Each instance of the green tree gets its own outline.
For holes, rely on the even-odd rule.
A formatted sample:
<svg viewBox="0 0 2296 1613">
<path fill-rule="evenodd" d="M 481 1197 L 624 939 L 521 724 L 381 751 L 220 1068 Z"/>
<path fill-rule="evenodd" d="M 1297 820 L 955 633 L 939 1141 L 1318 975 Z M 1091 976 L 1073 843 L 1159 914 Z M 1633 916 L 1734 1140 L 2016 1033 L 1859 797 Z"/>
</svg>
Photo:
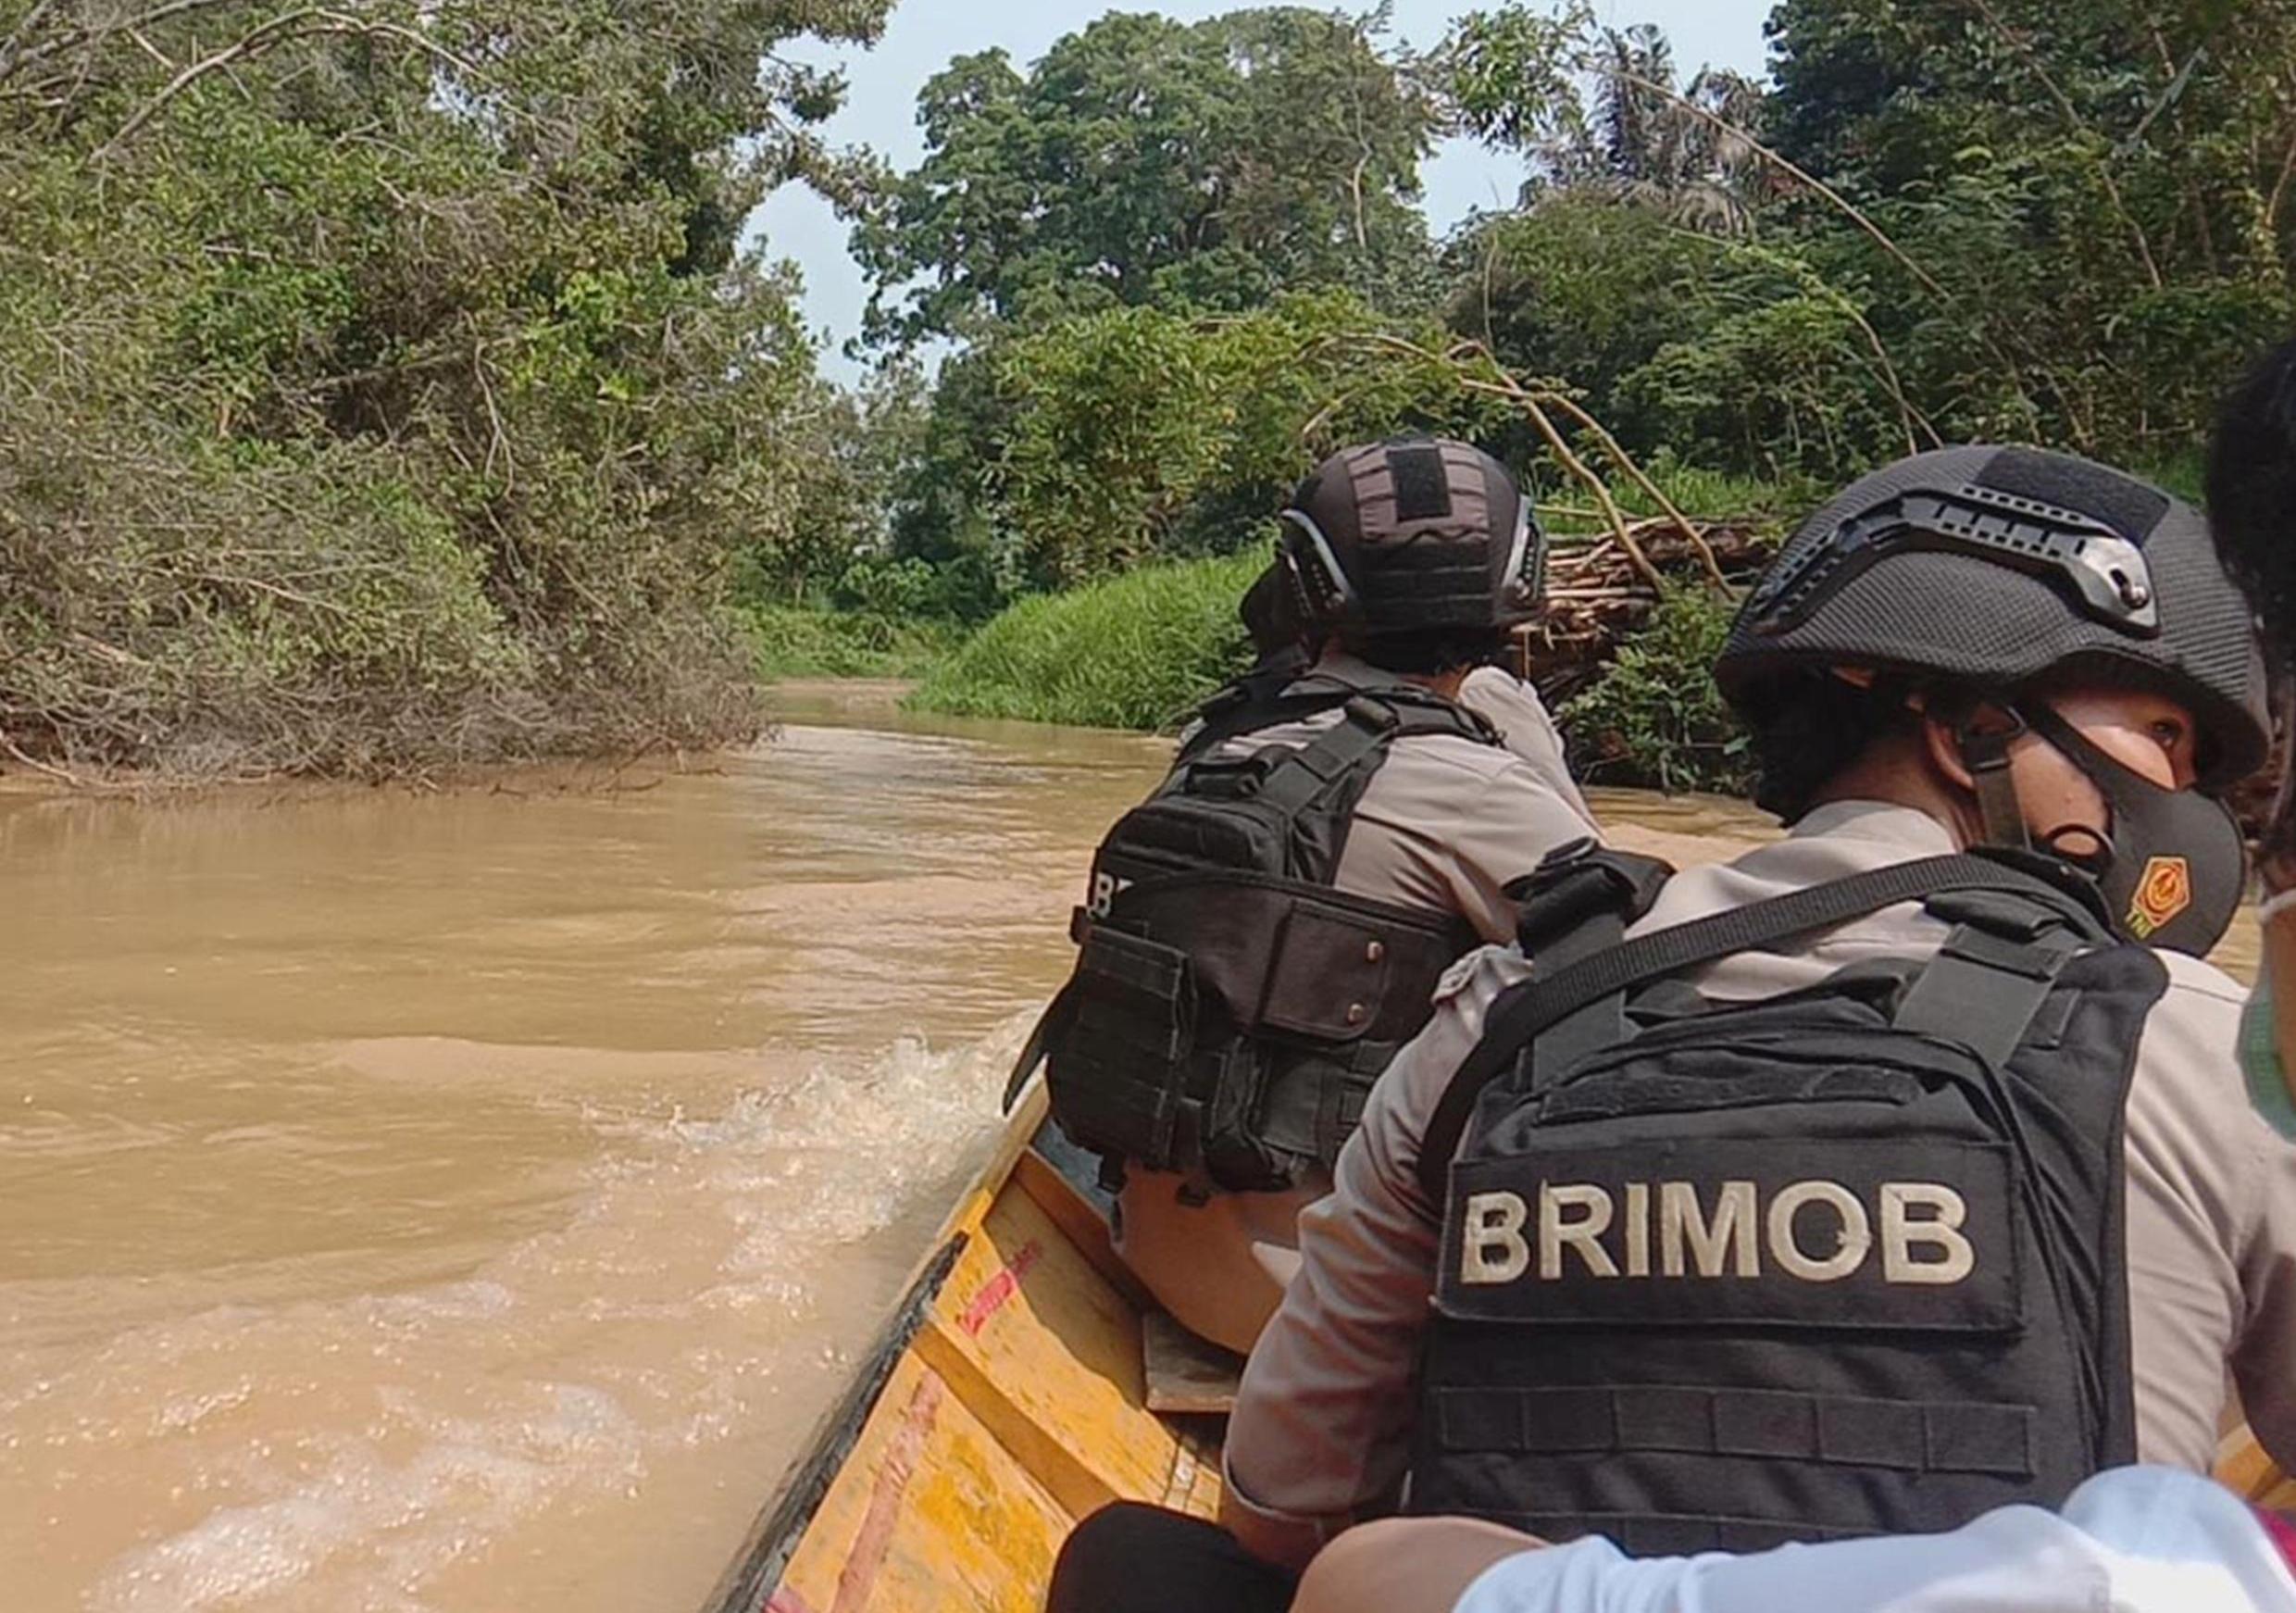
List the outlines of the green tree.
<svg viewBox="0 0 2296 1613">
<path fill-rule="evenodd" d="M 1591 389 L 1593 406 L 1646 448 L 1660 443 L 1754 472 L 1849 473 L 1873 457 L 1946 438 L 2042 439 L 2145 465 L 2188 453 L 2224 377 L 2288 319 L 2288 196 L 2296 169 L 2296 105 L 2286 86 L 2296 16 L 2193 0 L 2164 7 L 2115 0 L 1785 0 L 1770 24 L 1779 83 L 1770 95 L 1707 73 L 1679 85 L 1661 38 L 1648 30 L 1597 31 L 1582 12 L 1556 19 L 1513 6 L 1464 18 L 1441 56 L 1441 82 L 1461 124 L 1527 156 L 1529 217 L 1481 231 L 1480 283 L 1454 300 L 1454 318 L 1519 363 L 1557 369 Z M 1572 323 L 1588 303 L 1573 287 L 1609 272 L 1639 312 L 1611 351 L 1590 354 Z M 1704 257 L 1662 239 L 1639 213 L 1741 244 Z M 1615 241 L 1632 235 L 1653 242 L 1661 268 L 1620 269 Z M 1621 216 L 1590 225 L 1586 203 Z"/>
<path fill-rule="evenodd" d="M 1443 260 L 1454 289 L 1445 313 L 1454 328 L 1482 342 L 1510 369 L 1565 379 L 1599 400 L 1616 397 L 1621 381 L 1670 342 L 1690 339 L 1711 321 L 1703 306 L 1721 257 L 1716 243 L 1692 235 L 1650 206 L 1628 203 L 1598 188 L 1581 187 L 1550 193 L 1521 212 L 1479 219 L 1451 243 Z"/>
<path fill-rule="evenodd" d="M 1001 348 L 996 376 L 1011 424 L 994 490 L 1000 513 L 1040 579 L 1059 585 L 1088 580 L 1156 556 L 1230 552 L 1270 534 L 1269 519 L 1285 492 L 1322 456 L 1345 444 L 1415 427 L 1475 437 L 1496 433 L 1506 415 L 1497 402 L 1465 392 L 1453 367 L 1379 340 L 1395 326 L 1346 292 L 1289 293 L 1260 311 L 1221 318 L 1130 307 L 1061 322 Z M 1440 332 L 1413 329 L 1406 333 L 1440 348 Z"/>
<path fill-rule="evenodd" d="M 1876 321 L 1940 401 L 1964 383 L 1974 422 L 2057 437 L 2090 450 L 2146 458 L 2173 454 L 2194 435 L 2226 374 L 2286 320 L 2296 109 L 2287 72 L 2296 44 L 2296 15 L 2280 6 L 2237 6 L 2221 0 L 1786 0 L 1770 24 L 1779 81 L 1767 113 L 1780 154 L 1824 176 L 1903 250 L 1902 259 L 1874 265 Z"/>
<path fill-rule="evenodd" d="M 1462 17 L 1438 54 L 1432 76 L 1456 126 L 1487 141 L 1522 152 L 1530 166 L 1523 198 L 1529 206 L 1556 194 L 1592 194 L 1649 208 L 1688 227 L 1721 233 L 1743 232 L 1754 205 L 1773 189 L 1742 130 L 1758 121 L 1764 103 L 1760 85 L 1728 69 L 1702 69 L 1678 88 L 1671 44 L 1654 25 L 1597 29 L 1583 4 L 1553 15 L 1512 6 Z"/>
<path fill-rule="evenodd" d="M 1192 25 L 1152 15 L 1113 14 L 1058 42 L 1025 78 L 1000 50 L 959 58 L 927 85 L 918 106 L 929 151 L 855 226 L 855 249 L 876 282 L 868 333 L 881 343 L 981 333 L 989 321 L 1050 318 L 1118 306 L 1247 309 L 1286 287 L 1334 284 L 1374 295 L 1411 282 L 1425 251 L 1416 170 L 1433 138 L 1432 108 L 1410 77 L 1381 55 L 1365 25 L 1338 16 L 1281 7 L 1242 11 Z"/>
</svg>

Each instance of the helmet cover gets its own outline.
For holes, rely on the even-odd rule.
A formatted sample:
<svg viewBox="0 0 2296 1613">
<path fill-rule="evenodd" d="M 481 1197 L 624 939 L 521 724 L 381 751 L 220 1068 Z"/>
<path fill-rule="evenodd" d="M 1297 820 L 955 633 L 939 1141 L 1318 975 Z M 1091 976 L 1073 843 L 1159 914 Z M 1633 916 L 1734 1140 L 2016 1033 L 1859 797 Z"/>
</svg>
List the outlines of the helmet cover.
<svg viewBox="0 0 2296 1613">
<path fill-rule="evenodd" d="M 2202 783 L 2220 788 L 2256 769 L 2268 749 L 2264 668 L 2249 605 L 2220 565 L 2200 513 L 2151 484 L 2076 456 L 2023 447 L 1960 446 L 1911 456 L 1862 478 L 1799 528 L 1743 605 L 1714 671 L 1724 695 L 1757 731 L 1814 676 L 1848 665 L 2007 692 L 2053 679 L 2123 680 L 2158 690 L 2190 708 L 2202 731 Z"/>
<path fill-rule="evenodd" d="M 1316 628 L 1363 637 L 1446 630 L 1506 630 L 1534 618 L 1543 584 L 1547 540 L 1506 468 L 1469 444 L 1421 436 L 1350 448 L 1326 460 L 1300 486 L 1282 515 L 1284 552 L 1304 618 Z"/>
</svg>

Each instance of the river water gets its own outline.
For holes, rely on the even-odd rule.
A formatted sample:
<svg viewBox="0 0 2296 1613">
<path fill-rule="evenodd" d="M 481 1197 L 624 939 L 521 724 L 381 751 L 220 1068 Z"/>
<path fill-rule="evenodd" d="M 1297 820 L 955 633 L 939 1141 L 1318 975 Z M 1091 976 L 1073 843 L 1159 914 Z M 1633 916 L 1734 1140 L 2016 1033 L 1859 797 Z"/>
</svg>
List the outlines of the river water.
<svg viewBox="0 0 2296 1613">
<path fill-rule="evenodd" d="M 1031 1013 L 1067 969 L 1066 917 L 1097 833 L 1158 775 L 1164 744 L 1104 732 L 903 719 L 882 689 L 790 689 L 777 740 L 696 771 L 443 793 L 302 791 L 150 804 L 0 796 L 0 1607 L 10 1613 L 687 1613 L 700 1604 L 994 1130 L 995 1095 Z M 1597 806 L 1678 860 L 1725 852 L 1760 821 L 1728 804 L 1611 795 Z"/>
</svg>

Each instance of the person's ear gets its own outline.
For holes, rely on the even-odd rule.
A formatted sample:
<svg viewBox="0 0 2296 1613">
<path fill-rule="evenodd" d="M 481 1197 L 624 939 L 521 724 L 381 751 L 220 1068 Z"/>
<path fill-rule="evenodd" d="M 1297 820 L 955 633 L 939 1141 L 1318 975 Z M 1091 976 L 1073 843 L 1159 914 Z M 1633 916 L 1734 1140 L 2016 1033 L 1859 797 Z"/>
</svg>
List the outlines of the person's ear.
<svg viewBox="0 0 2296 1613">
<path fill-rule="evenodd" d="M 1959 790 L 1974 790 L 1974 775 L 1963 756 L 1957 728 L 1927 710 L 1917 708 L 1925 748 L 1932 767 Z"/>
</svg>

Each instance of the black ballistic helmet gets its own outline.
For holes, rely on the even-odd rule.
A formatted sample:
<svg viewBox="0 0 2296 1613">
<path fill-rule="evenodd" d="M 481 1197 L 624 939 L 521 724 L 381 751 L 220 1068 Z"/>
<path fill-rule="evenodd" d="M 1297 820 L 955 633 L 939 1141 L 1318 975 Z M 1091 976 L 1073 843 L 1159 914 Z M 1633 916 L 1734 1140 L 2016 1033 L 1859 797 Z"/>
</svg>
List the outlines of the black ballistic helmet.
<svg viewBox="0 0 2296 1613">
<path fill-rule="evenodd" d="M 2202 786 L 2219 789 L 2256 770 L 2268 752 L 2265 679 L 2249 606 L 2220 564 L 2201 515 L 2153 486 L 2076 456 L 2021 447 L 1958 446 L 1908 457 L 1858 481 L 1800 528 L 1743 605 L 1714 671 L 1722 693 L 1759 735 L 1840 667 L 1855 666 L 1988 692 L 2012 692 L 2040 680 L 2072 676 L 2133 681 L 2163 692 L 2190 708 L 2200 727 Z"/>
<path fill-rule="evenodd" d="M 1501 632 L 1534 617 L 1542 587 L 1547 541 L 1505 467 L 1477 448 L 1458 441 L 1416 437 L 1350 448 L 1326 460 L 1300 485 L 1283 514 L 1283 554 L 1303 618 L 1310 627 L 1354 640 L 1451 631 Z"/>
</svg>

